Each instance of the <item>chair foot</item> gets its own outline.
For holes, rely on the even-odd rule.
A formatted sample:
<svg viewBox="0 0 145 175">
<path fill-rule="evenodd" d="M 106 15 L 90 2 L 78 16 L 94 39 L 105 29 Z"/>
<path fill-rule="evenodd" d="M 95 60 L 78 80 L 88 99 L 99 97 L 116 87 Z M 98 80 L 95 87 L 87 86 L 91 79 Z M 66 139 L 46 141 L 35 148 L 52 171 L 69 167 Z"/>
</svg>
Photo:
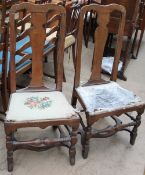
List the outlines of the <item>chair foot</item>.
<svg viewBox="0 0 145 175">
<path fill-rule="evenodd" d="M 82 135 L 81 141 L 82 145 L 82 156 L 85 160 L 88 156 L 89 150 L 89 142 L 91 131 L 91 127 L 86 128 L 89 130 L 83 134 L 85 135 Z"/>
<path fill-rule="evenodd" d="M 89 145 L 84 145 L 82 149 L 82 156 L 85 160 L 88 156 L 89 148 Z"/>
<path fill-rule="evenodd" d="M 137 59 L 137 57 L 133 54 L 132 53 L 131 59 Z"/>
<path fill-rule="evenodd" d="M 130 144 L 133 145 L 135 144 L 136 136 L 137 138 L 137 133 L 131 133 L 130 136 Z"/>
<path fill-rule="evenodd" d="M 118 75 L 118 78 L 122 80 L 127 81 L 127 78 L 122 71 L 119 71 L 117 77 Z"/>
<path fill-rule="evenodd" d="M 7 161 L 8 167 L 8 171 L 11 172 L 13 171 L 13 151 L 7 151 Z"/>
<path fill-rule="evenodd" d="M 76 150 L 74 145 L 73 148 L 72 146 L 69 150 L 69 153 L 70 165 L 75 165 L 75 160 Z"/>
<path fill-rule="evenodd" d="M 130 144 L 133 145 L 135 144 L 135 139 L 136 141 L 138 127 L 140 126 L 141 122 L 141 115 L 138 114 L 136 118 L 136 124 L 133 128 L 132 132 L 130 134 Z"/>
<path fill-rule="evenodd" d="M 70 156 L 70 165 L 73 165 L 71 166 L 75 165 L 75 156 Z"/>
</svg>

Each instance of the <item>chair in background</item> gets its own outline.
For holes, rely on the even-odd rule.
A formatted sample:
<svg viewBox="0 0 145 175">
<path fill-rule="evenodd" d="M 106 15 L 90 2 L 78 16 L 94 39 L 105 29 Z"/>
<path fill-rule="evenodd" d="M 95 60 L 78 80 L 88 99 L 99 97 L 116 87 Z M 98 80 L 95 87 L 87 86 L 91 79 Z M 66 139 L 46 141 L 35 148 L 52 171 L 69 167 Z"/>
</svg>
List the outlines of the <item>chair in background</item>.
<svg viewBox="0 0 145 175">
<path fill-rule="evenodd" d="M 138 19 L 137 23 L 136 30 L 133 43 L 132 50 L 133 55 L 135 59 L 137 58 L 139 51 L 142 41 L 144 33 L 145 27 L 145 0 L 141 0 L 140 4 L 139 13 Z M 137 50 L 135 56 L 134 55 L 134 51 L 136 43 L 137 43 Z M 138 43 L 136 42 L 139 30 L 140 32 L 140 34 Z"/>
<path fill-rule="evenodd" d="M 66 19 L 67 17 L 66 21 L 67 25 L 66 26 L 66 31 L 65 44 L 64 49 L 66 50 L 70 48 L 72 49 L 72 55 L 74 65 L 75 63 L 75 46 L 76 42 L 75 38 L 76 38 L 77 25 L 79 13 L 81 8 L 80 4 L 76 3 L 66 4 L 66 1 L 59 1 L 57 4 L 57 5 L 61 5 L 65 7 L 67 12 Z M 51 3 L 51 1 L 49 0 L 38 0 L 34 3 L 40 4 L 44 4 Z M 50 36 L 52 37 L 55 37 L 56 33 L 54 33 Z M 48 42 L 50 38 L 51 37 L 48 37 Z"/>
<path fill-rule="evenodd" d="M 55 5 L 54 4 L 36 5 L 29 3 L 24 3 L 17 5 L 13 6 L 10 11 L 10 78 L 11 96 L 9 106 L 4 124 L 6 136 L 7 159 L 8 165 L 8 171 L 13 171 L 13 152 L 19 149 L 27 149 L 37 151 L 43 151 L 56 146 L 64 146 L 69 148 L 70 162 L 71 166 L 75 164 L 75 153 L 76 155 L 75 145 L 77 141 L 77 130 L 79 126 L 79 119 L 71 106 L 67 101 L 65 97 L 62 92 L 63 72 L 63 67 L 65 30 L 65 24 L 66 16 L 64 7 Z M 15 38 L 16 32 L 15 27 L 16 29 L 14 18 L 15 14 L 22 10 L 28 11 L 31 17 L 31 24 L 30 30 L 27 30 L 29 36 L 32 52 L 32 77 L 30 85 L 26 88 L 16 92 L 16 79 L 15 52 L 16 42 Z M 45 46 L 46 34 L 48 37 L 47 29 L 54 21 L 57 21 L 57 26 L 51 30 L 50 29 L 49 35 L 56 31 L 57 33 L 55 42 L 56 48 L 57 63 L 56 70 L 57 76 L 56 83 L 56 87 L 53 89 L 45 87 L 43 83 L 43 54 Z M 15 131 L 19 132 L 20 128 L 37 127 L 43 129 L 50 126 L 56 126 L 60 132 L 60 138 L 42 138 L 30 140 L 26 140 L 20 141 L 15 138 Z M 47 20 L 47 16 L 55 10 L 56 15 Z M 63 132 L 61 125 L 65 125 L 68 134 Z"/>
<path fill-rule="evenodd" d="M 92 37 L 93 43 L 94 41 L 94 32 L 97 26 L 96 25 L 97 16 L 92 10 L 91 12 L 87 12 L 85 15 L 84 22 L 85 20 L 84 25 L 84 39 L 85 45 L 88 49 L 88 44 L 90 36 Z M 101 0 L 99 1 L 100 0 L 95 1 L 97 0 L 90 0 L 86 1 L 83 5 L 82 3 L 82 6 L 92 4 L 101 4 Z"/>
<path fill-rule="evenodd" d="M 126 9 L 126 20 L 125 24 L 124 33 L 123 35 L 127 37 L 127 41 L 125 43 L 125 47 L 124 52 L 121 57 L 122 57 L 121 59 L 123 63 L 122 68 L 118 73 L 118 77 L 121 79 L 126 80 L 126 77 L 124 76 L 124 72 L 128 64 L 129 58 L 132 57 L 131 51 L 131 47 L 132 43 L 131 41 L 133 34 L 134 33 L 136 28 L 138 15 L 139 7 L 139 1 L 141 0 L 127 0 L 129 1 L 123 0 L 117 0 L 119 1 L 113 0 L 102 0 L 101 3 L 103 5 L 107 5 L 112 3 L 116 3 L 120 5 L 123 5 Z M 111 15 L 111 19 L 109 25 L 109 33 L 116 35 L 118 30 L 118 24 L 120 19 L 119 15 L 115 12 Z"/>
<path fill-rule="evenodd" d="M 141 122 L 141 115 L 143 114 L 145 107 L 145 103 L 140 101 L 139 97 L 135 96 L 132 92 L 125 89 L 115 82 L 117 78 L 118 65 L 120 57 L 124 32 L 125 20 L 125 9 L 123 6 L 116 4 L 106 5 L 108 6 L 100 5 L 96 5 L 92 4 L 82 8 L 80 13 L 77 40 L 76 60 L 75 69 L 74 87 L 72 99 L 72 105 L 76 107 L 77 99 L 81 105 L 83 109 L 81 112 L 85 111 L 86 119 L 85 124 L 80 114 L 80 122 L 82 126 L 82 132 L 80 132 L 82 136 L 82 154 L 84 158 L 87 158 L 89 149 L 89 142 L 91 138 L 105 138 L 113 135 L 119 131 L 126 131 L 130 133 L 130 144 L 134 145 L 137 134 L 137 130 Z M 95 35 L 94 51 L 93 56 L 93 61 L 90 78 L 87 82 L 81 85 L 80 82 L 80 73 L 82 72 L 81 65 L 82 41 L 83 36 L 84 14 L 89 11 L 93 11 L 97 13 L 97 21 L 98 27 L 96 28 Z M 111 20 L 110 16 L 115 10 L 120 14 L 121 18 L 120 19 L 115 51 L 115 55 L 111 77 L 111 81 L 107 81 L 102 79 L 101 74 L 101 65 L 104 51 L 109 31 L 109 21 Z M 99 130 L 95 129 L 93 125 L 98 121 L 104 118 L 112 118 L 116 125 L 106 127 L 106 128 Z M 122 117 L 127 117 L 132 120 L 127 122 L 121 120 Z"/>
<path fill-rule="evenodd" d="M 9 10 L 11 7 L 13 5 L 20 2 L 23 2 L 23 0 L 2 0 L 1 2 L 2 14 L 1 12 L 2 16 L 1 21 L 1 26 L 4 26 L 6 22 L 7 24 L 9 21 Z"/>
</svg>

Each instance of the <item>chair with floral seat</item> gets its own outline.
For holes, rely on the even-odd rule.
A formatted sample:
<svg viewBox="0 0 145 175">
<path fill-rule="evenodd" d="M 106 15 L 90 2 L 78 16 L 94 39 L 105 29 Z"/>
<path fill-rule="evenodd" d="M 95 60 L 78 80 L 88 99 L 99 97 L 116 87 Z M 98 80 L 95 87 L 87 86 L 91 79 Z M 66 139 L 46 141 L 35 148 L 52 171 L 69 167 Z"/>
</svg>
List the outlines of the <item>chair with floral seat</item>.
<svg viewBox="0 0 145 175">
<path fill-rule="evenodd" d="M 66 16 L 64 7 L 53 4 L 36 5 L 29 3 L 24 3 L 17 5 L 13 6 L 10 11 L 10 81 L 11 95 L 10 99 L 9 106 L 4 124 L 6 136 L 7 157 L 8 167 L 8 171 L 13 171 L 13 152 L 19 149 L 27 149 L 37 151 L 43 151 L 56 146 L 64 146 L 69 148 L 70 162 L 71 165 L 74 165 L 75 161 L 75 153 L 76 155 L 75 145 L 77 141 L 77 130 L 79 126 L 79 119 L 76 114 L 74 110 L 68 102 L 62 92 L 63 72 L 63 62 L 64 52 L 62 52 L 64 49 L 65 27 L 65 22 Z M 15 22 L 14 17 L 17 12 L 22 10 L 30 11 L 29 12 L 31 15 L 31 26 L 27 33 L 29 37 L 30 41 L 30 45 L 32 49 L 32 77 L 30 85 L 27 88 L 16 91 L 15 51 L 16 44 L 15 35 Z M 57 75 L 56 84 L 54 89 L 49 88 L 44 86 L 43 79 L 43 51 L 45 47 L 46 35 L 46 30 L 53 21 L 57 21 L 57 27 L 53 31 L 57 31 L 57 39 L 55 40 L 57 61 L 56 70 Z M 30 140 L 19 140 L 15 138 L 15 131 L 19 132 L 19 128 L 29 128 L 27 127 L 35 128 L 37 127 L 43 129 L 51 126 L 57 127 L 60 132 L 60 138 L 42 138 Z M 47 19 L 47 15 L 54 11 L 58 14 L 49 19 Z M 68 134 L 63 132 L 61 125 L 65 125 Z M 51 30 L 49 34 L 51 35 Z"/>
<path fill-rule="evenodd" d="M 80 114 L 80 122 L 82 126 L 82 130 L 80 133 L 82 137 L 82 154 L 84 158 L 87 158 L 89 149 L 89 142 L 91 138 L 105 138 L 113 135 L 119 131 L 126 131 L 130 133 L 130 144 L 134 145 L 137 134 L 138 127 L 141 123 L 141 115 L 143 114 L 145 107 L 145 103 L 138 97 L 132 92 L 123 88 L 117 83 L 115 82 L 117 78 L 117 72 L 120 55 L 121 51 L 122 43 L 125 21 L 125 8 L 121 5 L 116 4 L 104 5 L 97 5 L 93 4 L 83 7 L 81 10 L 79 20 L 79 27 L 77 39 L 76 60 L 75 70 L 74 87 L 72 99 L 72 105 L 75 107 L 78 100 L 81 105 L 83 109 L 80 111 L 85 113 L 86 117 L 86 122 L 84 123 L 83 119 Z M 83 72 L 81 64 L 82 40 L 83 36 L 84 14 L 89 11 L 95 11 L 97 15 L 97 22 L 98 26 L 95 31 L 95 39 L 93 57 L 93 62 L 90 76 L 89 80 L 82 84 L 80 82 L 81 72 Z M 115 51 L 115 55 L 111 77 L 111 81 L 104 80 L 101 75 L 101 67 L 104 49 L 108 34 L 108 24 L 110 20 L 110 14 L 115 11 L 118 12 L 121 17 L 120 19 Z M 100 130 L 100 129 L 95 128 L 94 124 L 102 118 L 106 119 L 111 118 L 115 124 L 111 126 L 110 125 L 105 128 Z M 121 120 L 123 116 L 124 120 L 127 116 L 131 121 Z M 110 124 L 110 119 L 108 123 Z"/>
</svg>

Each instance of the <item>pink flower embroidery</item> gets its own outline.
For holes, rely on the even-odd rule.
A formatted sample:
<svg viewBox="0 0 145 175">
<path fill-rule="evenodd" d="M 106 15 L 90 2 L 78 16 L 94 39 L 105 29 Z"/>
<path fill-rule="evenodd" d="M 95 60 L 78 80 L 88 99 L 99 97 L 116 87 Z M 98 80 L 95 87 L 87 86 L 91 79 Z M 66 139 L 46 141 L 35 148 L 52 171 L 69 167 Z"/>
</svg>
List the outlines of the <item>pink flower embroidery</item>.
<svg viewBox="0 0 145 175">
<path fill-rule="evenodd" d="M 40 97 L 36 96 L 37 97 L 33 97 L 27 98 L 25 102 L 24 101 L 24 105 L 25 105 L 31 109 L 37 108 L 40 109 L 44 109 L 50 107 L 52 102 L 49 97 L 42 97 L 44 98 Z"/>
</svg>

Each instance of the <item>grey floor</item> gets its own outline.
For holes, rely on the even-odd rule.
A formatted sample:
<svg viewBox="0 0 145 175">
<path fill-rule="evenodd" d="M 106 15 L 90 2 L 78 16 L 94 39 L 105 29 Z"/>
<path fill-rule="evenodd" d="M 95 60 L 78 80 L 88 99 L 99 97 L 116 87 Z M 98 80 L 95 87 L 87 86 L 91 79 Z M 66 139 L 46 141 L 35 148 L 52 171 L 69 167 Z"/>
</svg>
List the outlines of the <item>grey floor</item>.
<svg viewBox="0 0 145 175">
<path fill-rule="evenodd" d="M 44 152 L 39 153 L 25 150 L 19 150 L 14 153 L 14 169 L 13 173 L 8 173 L 7 170 L 6 154 L 5 143 L 5 135 L 3 125 L 4 124 L 0 123 L 0 175 L 7 175 L 11 174 L 16 175 L 58 175 L 56 174 L 65 175 L 130 175 L 143 175 L 145 166 L 145 118 L 144 120 L 145 114 L 142 117 L 142 123 L 139 129 L 138 135 L 135 146 L 130 146 L 129 141 L 129 134 L 125 132 L 121 132 L 109 138 L 105 139 L 92 139 L 90 143 L 90 150 L 88 159 L 84 160 L 81 155 L 81 149 L 80 138 L 78 135 L 78 142 L 76 146 L 77 153 L 76 156 L 76 162 L 75 166 L 70 166 L 68 158 L 68 150 L 65 148 L 54 148 Z M 118 81 L 119 84 L 128 89 L 133 91 L 145 101 L 145 37 L 140 50 L 140 52 L 137 60 L 131 60 L 128 67 L 126 71 L 127 80 L 126 82 L 119 80 Z M 63 90 L 69 101 L 70 102 L 73 80 L 74 71 L 72 61 L 69 57 L 69 54 L 65 54 L 65 72 L 67 81 L 64 86 Z M 24 139 L 25 138 L 32 138 L 36 136 L 44 137 L 49 135 L 51 137 L 55 136 L 51 129 L 45 129 L 41 133 L 39 129 L 33 129 L 29 128 L 28 130 L 22 130 L 16 134 L 18 138 Z M 83 48 L 83 63 L 82 80 L 84 80 L 88 77 L 89 73 L 92 54 L 93 46 L 90 41 L 88 49 Z M 107 124 L 110 122 L 106 119 L 101 121 L 96 125 L 100 128 Z M 51 80 L 45 77 L 44 79 L 47 85 Z"/>
</svg>

